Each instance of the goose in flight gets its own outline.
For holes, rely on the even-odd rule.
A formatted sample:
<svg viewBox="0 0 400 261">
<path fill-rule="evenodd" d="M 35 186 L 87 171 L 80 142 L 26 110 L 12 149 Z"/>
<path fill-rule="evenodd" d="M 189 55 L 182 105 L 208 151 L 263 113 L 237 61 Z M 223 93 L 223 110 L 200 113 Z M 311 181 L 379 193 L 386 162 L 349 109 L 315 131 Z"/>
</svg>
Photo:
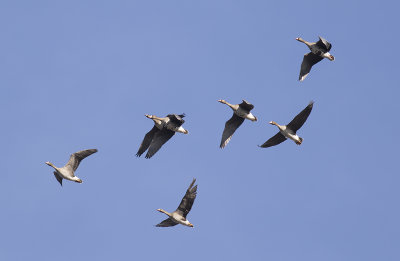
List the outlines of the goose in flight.
<svg viewBox="0 0 400 261">
<path fill-rule="evenodd" d="M 224 100 L 218 100 L 218 102 L 228 105 L 233 111 L 233 116 L 226 122 L 224 130 L 222 136 L 220 144 L 220 148 L 223 148 L 228 144 L 234 133 L 244 121 L 246 119 L 253 121 L 257 121 L 257 118 L 250 112 L 254 107 L 255 106 L 251 104 L 246 101 L 247 100 L 242 100 L 242 102 L 243 103 L 234 105 L 229 103 Z"/>
<path fill-rule="evenodd" d="M 197 194 L 197 185 L 193 186 L 197 179 L 193 179 L 193 180 L 186 192 L 180 204 L 176 210 L 174 212 L 170 213 L 162 209 L 158 209 L 156 210 L 160 212 L 165 214 L 169 217 L 155 226 L 158 227 L 167 227 L 174 226 L 178 224 L 181 224 L 189 227 L 193 227 L 193 223 L 192 225 L 186 218 L 187 214 L 189 213 L 191 209 Z"/>
<path fill-rule="evenodd" d="M 326 58 L 330 60 L 331 61 L 335 60 L 334 56 L 329 53 L 330 50 L 332 46 L 328 41 L 321 37 L 319 37 L 319 41 L 318 41 L 314 43 L 308 42 L 299 37 L 300 38 L 296 38 L 296 40 L 302 42 L 307 45 L 311 52 L 308 53 L 304 55 L 303 61 L 301 65 L 301 68 L 299 77 L 299 81 L 303 81 L 307 76 L 311 70 L 312 66 L 319 62 L 324 58 Z"/>
<path fill-rule="evenodd" d="M 54 168 L 55 170 L 53 173 L 55 177 L 62 187 L 62 180 L 65 179 L 77 182 L 78 183 L 82 183 L 81 179 L 75 176 L 75 172 L 79 165 L 82 160 L 92 154 L 97 152 L 97 149 L 87 149 L 89 150 L 84 150 L 71 154 L 70 158 L 67 164 L 63 167 L 59 168 L 55 166 L 50 162 L 44 162 L 48 165 Z"/>
<path fill-rule="evenodd" d="M 137 152 L 136 156 L 140 157 L 147 149 L 148 151 L 145 158 L 150 158 L 177 132 L 188 134 L 188 131 L 184 129 L 181 125 L 185 122 L 183 118 L 185 114 L 178 115 L 174 114 L 170 114 L 163 118 L 152 115 L 144 115 L 148 118 L 154 120 L 154 125 L 152 129 L 146 134 Z"/>
<path fill-rule="evenodd" d="M 273 121 L 270 121 L 269 123 L 278 127 L 280 131 L 274 136 L 268 140 L 263 144 L 259 147 L 265 148 L 277 145 L 281 143 L 287 139 L 287 138 L 293 140 L 297 145 L 301 145 L 303 138 L 299 137 L 296 133 L 303 125 L 307 119 L 311 112 L 313 107 L 313 101 L 311 101 L 306 108 L 301 111 L 288 125 L 280 125 Z"/>
</svg>

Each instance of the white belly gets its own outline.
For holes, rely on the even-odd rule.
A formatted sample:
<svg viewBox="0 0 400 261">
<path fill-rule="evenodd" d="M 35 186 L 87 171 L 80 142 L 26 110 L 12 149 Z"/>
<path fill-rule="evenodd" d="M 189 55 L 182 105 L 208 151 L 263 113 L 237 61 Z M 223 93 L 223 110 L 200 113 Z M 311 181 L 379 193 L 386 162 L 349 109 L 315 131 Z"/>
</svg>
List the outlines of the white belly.
<svg viewBox="0 0 400 261">
<path fill-rule="evenodd" d="M 189 226 L 190 222 L 186 219 L 185 219 L 181 216 L 175 213 L 172 213 L 172 214 L 171 218 L 178 223 L 186 226 Z"/>
<path fill-rule="evenodd" d="M 68 180 L 73 180 L 72 178 L 67 171 L 61 168 L 62 169 L 57 170 L 57 172 L 59 175 L 61 177 Z"/>
<path fill-rule="evenodd" d="M 287 131 L 281 131 L 282 134 L 287 138 L 292 140 L 297 143 L 300 142 L 300 139 L 298 135 L 296 134 L 291 133 L 293 132 Z"/>
<path fill-rule="evenodd" d="M 240 108 L 239 109 L 235 111 L 235 114 L 240 117 L 253 121 L 257 120 L 256 119 L 256 117 L 250 112 L 248 112 Z"/>
<path fill-rule="evenodd" d="M 328 52 L 324 53 L 323 52 L 322 57 L 329 59 L 330 61 L 331 59 L 331 54 Z"/>
</svg>

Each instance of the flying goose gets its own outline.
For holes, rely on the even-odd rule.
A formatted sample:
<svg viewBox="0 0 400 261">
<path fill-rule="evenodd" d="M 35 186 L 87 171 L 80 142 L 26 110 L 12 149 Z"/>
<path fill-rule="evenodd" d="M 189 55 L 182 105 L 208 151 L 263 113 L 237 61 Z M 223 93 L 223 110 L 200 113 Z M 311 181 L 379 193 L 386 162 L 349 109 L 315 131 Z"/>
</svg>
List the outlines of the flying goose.
<svg viewBox="0 0 400 261">
<path fill-rule="evenodd" d="M 44 162 L 48 165 L 54 168 L 55 170 L 53 173 L 55 177 L 62 187 L 62 180 L 65 179 L 77 182 L 78 183 L 82 183 L 82 180 L 74 175 L 76 170 L 83 159 L 91 155 L 92 154 L 97 152 L 97 149 L 87 149 L 89 150 L 84 150 L 71 154 L 70 158 L 67 164 L 63 167 L 59 168 L 55 166 L 50 162 Z"/>
<path fill-rule="evenodd" d="M 234 105 L 229 103 L 224 100 L 218 100 L 218 102 L 228 105 L 233 111 L 234 112 L 232 117 L 226 122 L 224 130 L 222 136 L 220 146 L 220 148 L 224 148 L 228 143 L 232 137 L 237 128 L 244 122 L 244 118 L 253 121 L 257 121 L 257 118 L 250 112 L 254 107 L 255 106 L 251 104 L 246 101 L 247 100 L 242 100 L 242 102 L 243 103 Z"/>
<path fill-rule="evenodd" d="M 314 65 L 319 62 L 324 58 L 326 58 L 330 60 L 331 61 L 335 60 L 334 56 L 329 53 L 330 50 L 332 46 L 328 41 L 321 37 L 319 37 L 319 41 L 318 41 L 314 43 L 308 42 L 299 37 L 300 38 L 296 38 L 296 40 L 302 42 L 307 45 L 311 52 L 308 53 L 304 55 L 303 61 L 301 65 L 301 68 L 299 77 L 299 81 L 303 81 L 309 73 L 313 65 Z"/>
<path fill-rule="evenodd" d="M 156 210 L 160 212 L 165 214 L 169 217 L 155 226 L 160 227 L 168 227 L 177 225 L 178 223 L 186 226 L 193 227 L 193 223 L 192 225 L 186 218 L 187 214 L 189 213 L 191 209 L 197 194 L 197 185 L 193 187 L 193 186 L 197 179 L 193 179 L 193 180 L 186 192 L 180 204 L 176 210 L 174 212 L 170 213 L 162 209 L 158 209 Z"/>
<path fill-rule="evenodd" d="M 313 101 L 311 101 L 306 108 L 301 111 L 288 125 L 280 125 L 273 121 L 270 121 L 269 123 L 278 127 L 280 131 L 274 136 L 268 140 L 263 144 L 259 147 L 265 148 L 277 145 L 284 141 L 288 138 L 294 141 L 297 145 L 301 145 L 303 139 L 295 133 L 300 129 L 307 119 L 310 114 L 313 107 Z"/>
<path fill-rule="evenodd" d="M 148 151 L 145 158 L 151 158 L 176 132 L 180 132 L 188 135 L 188 131 L 184 129 L 181 125 L 185 122 L 182 118 L 186 115 L 184 114 L 178 115 L 174 114 L 170 114 L 163 118 L 152 115 L 144 115 L 148 118 L 154 120 L 154 125 L 152 129 L 146 134 L 140 146 L 136 156 L 139 157 L 148 149 Z"/>
</svg>

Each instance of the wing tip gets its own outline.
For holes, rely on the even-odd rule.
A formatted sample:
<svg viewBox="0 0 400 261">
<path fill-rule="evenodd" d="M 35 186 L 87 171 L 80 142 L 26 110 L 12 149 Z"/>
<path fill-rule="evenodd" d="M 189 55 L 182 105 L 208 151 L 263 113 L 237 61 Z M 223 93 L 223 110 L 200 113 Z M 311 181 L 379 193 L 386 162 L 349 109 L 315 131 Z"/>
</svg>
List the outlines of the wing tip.
<svg viewBox="0 0 400 261">
<path fill-rule="evenodd" d="M 303 82 L 308 75 L 308 72 L 307 74 L 301 75 L 299 77 L 299 81 L 302 82 Z"/>
<path fill-rule="evenodd" d="M 189 190 L 191 190 L 193 186 L 196 181 L 196 177 L 195 179 L 194 177 L 188 189 Z M 194 186 L 197 187 L 197 186 L 198 185 Z"/>
</svg>

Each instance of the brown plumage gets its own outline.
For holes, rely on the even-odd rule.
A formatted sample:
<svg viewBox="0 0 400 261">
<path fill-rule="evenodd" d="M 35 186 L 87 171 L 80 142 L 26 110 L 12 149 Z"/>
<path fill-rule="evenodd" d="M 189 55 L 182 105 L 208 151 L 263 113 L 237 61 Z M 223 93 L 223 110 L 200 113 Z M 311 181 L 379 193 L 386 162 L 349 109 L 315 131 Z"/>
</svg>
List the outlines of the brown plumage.
<svg viewBox="0 0 400 261">
<path fill-rule="evenodd" d="M 162 209 L 157 209 L 158 211 L 163 213 L 169 216 L 170 217 L 166 219 L 160 223 L 155 226 L 159 227 L 165 227 L 174 226 L 178 224 L 181 224 L 186 226 L 193 227 L 193 223 L 192 225 L 186 218 L 192 207 L 195 199 L 197 195 L 197 185 L 194 186 L 196 179 L 193 179 L 193 180 L 186 192 L 180 203 L 178 207 L 174 212 L 170 213 L 169 213 Z"/>
<path fill-rule="evenodd" d="M 311 112 L 313 107 L 314 102 L 312 100 L 306 108 L 301 111 L 289 124 L 285 125 L 280 125 L 273 121 L 270 122 L 270 124 L 275 125 L 279 128 L 279 132 L 269 139 L 263 144 L 259 147 L 265 148 L 277 145 L 281 143 L 287 139 L 287 138 L 291 139 L 298 145 L 302 144 L 303 139 L 296 134 L 296 133 L 303 125 L 307 119 Z"/>
</svg>

